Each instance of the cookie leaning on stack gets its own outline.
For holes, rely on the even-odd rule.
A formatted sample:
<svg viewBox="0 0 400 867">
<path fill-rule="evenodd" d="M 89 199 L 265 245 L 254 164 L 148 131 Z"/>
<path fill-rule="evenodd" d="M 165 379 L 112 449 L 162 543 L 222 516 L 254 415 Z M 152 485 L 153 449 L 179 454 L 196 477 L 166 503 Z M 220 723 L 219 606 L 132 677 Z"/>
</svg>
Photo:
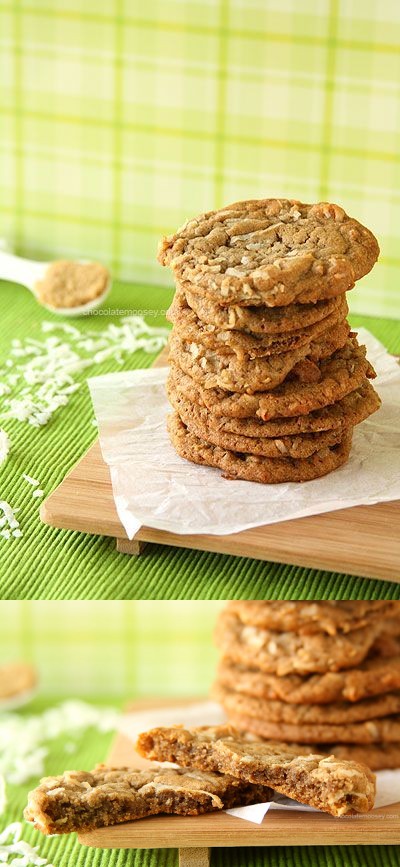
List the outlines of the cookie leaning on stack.
<svg viewBox="0 0 400 867">
<path fill-rule="evenodd" d="M 213 695 L 223 706 L 231 723 L 239 730 L 270 741 L 282 742 L 297 754 L 317 752 L 366 763 L 373 770 L 400 767 L 400 603 L 387 601 L 373 602 L 276 602 L 236 601 L 228 604 L 219 617 L 215 641 L 222 652 Z"/>
<path fill-rule="evenodd" d="M 240 202 L 189 221 L 176 234 L 160 242 L 159 262 L 172 268 L 178 289 L 167 316 L 173 324 L 170 346 L 171 369 L 167 389 L 174 411 L 168 422 L 170 437 L 179 455 L 194 462 L 220 468 L 227 477 L 268 483 L 306 480 L 320 477 L 348 461 L 353 427 L 379 408 L 380 400 L 368 380 L 376 375 L 346 321 L 348 310 L 345 293 L 372 268 L 380 250 L 373 234 L 335 205 L 323 203 L 313 206 L 290 200 L 269 199 Z"/>
<path fill-rule="evenodd" d="M 341 816 L 367 812 L 373 808 L 375 792 L 375 777 L 366 766 L 355 762 L 339 761 L 332 756 L 326 757 L 315 753 L 311 755 L 295 755 L 283 745 L 269 745 L 262 742 L 252 742 L 228 724 L 214 727 L 203 726 L 187 729 L 182 726 L 160 727 L 140 734 L 136 746 L 139 753 L 148 759 L 178 763 L 183 766 L 221 773 L 228 773 L 243 783 L 261 784 L 287 796 L 335 816 Z"/>
</svg>

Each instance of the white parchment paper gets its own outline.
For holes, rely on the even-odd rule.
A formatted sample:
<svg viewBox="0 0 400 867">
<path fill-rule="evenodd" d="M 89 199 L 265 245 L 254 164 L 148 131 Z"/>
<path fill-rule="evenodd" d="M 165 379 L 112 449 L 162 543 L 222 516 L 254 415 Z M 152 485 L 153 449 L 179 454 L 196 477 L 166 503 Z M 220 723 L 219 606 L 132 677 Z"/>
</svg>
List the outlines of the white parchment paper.
<svg viewBox="0 0 400 867">
<path fill-rule="evenodd" d="M 179 724 L 186 726 L 207 725 L 215 726 L 226 722 L 226 716 L 221 706 L 211 701 L 206 701 L 181 706 L 153 708 L 148 710 L 134 712 L 122 715 L 119 720 L 118 729 L 135 743 L 139 733 L 157 726 L 169 726 Z M 283 795 L 276 793 L 273 800 L 248 806 L 235 808 L 224 811 L 228 814 L 260 825 L 268 811 L 272 809 L 320 812 L 314 808 L 297 802 Z M 387 806 L 399 802 L 400 798 L 400 769 L 380 771 L 376 773 L 377 785 L 375 808 Z M 159 763 L 165 766 L 174 766 L 167 763 Z"/>
<path fill-rule="evenodd" d="M 110 469 L 115 502 L 118 514 L 128 536 L 131 540 L 141 525 L 181 534 L 229 534 L 252 527 L 335 510 L 361 504 L 371 504 L 400 498 L 400 368 L 397 362 L 368 331 L 359 328 L 359 342 L 368 345 L 368 356 L 379 374 L 374 384 L 383 401 L 381 409 L 355 429 L 350 460 L 346 465 L 323 478 L 303 483 L 285 483 L 269 485 L 223 479 L 219 470 L 191 464 L 178 456 L 169 441 L 164 420 L 170 409 L 165 392 L 166 368 L 138 370 L 101 376 L 88 380 L 98 426 L 102 453 Z"/>
</svg>

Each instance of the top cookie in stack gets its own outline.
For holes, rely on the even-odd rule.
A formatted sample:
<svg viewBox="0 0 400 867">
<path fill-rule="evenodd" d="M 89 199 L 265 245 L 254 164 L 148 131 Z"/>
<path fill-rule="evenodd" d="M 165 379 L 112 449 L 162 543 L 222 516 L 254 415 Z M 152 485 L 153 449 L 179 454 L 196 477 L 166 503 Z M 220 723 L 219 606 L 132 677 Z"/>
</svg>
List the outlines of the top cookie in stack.
<svg viewBox="0 0 400 867">
<path fill-rule="evenodd" d="M 298 753 L 312 752 L 333 753 L 337 758 L 360 760 L 374 769 L 400 766 L 400 603 L 388 601 L 366 602 L 359 601 L 287 602 L 236 601 L 228 604 L 221 614 L 217 625 L 216 642 L 222 653 L 213 695 L 223 706 L 230 720 L 239 730 L 270 740 L 285 742 Z"/>
<path fill-rule="evenodd" d="M 177 290 L 168 317 L 174 325 L 170 341 L 171 370 L 168 381 L 168 394 L 175 411 L 169 420 L 170 437 L 179 454 L 193 462 L 221 468 L 227 477 L 266 482 L 303 481 L 321 476 L 343 464 L 349 456 L 353 427 L 379 408 L 380 400 L 368 380 L 376 376 L 346 319 L 348 311 L 345 293 L 372 268 L 380 250 L 372 233 L 334 204 L 307 205 L 291 200 L 269 199 L 240 202 L 189 221 L 176 234 L 160 242 L 159 260 L 173 269 Z"/>
</svg>

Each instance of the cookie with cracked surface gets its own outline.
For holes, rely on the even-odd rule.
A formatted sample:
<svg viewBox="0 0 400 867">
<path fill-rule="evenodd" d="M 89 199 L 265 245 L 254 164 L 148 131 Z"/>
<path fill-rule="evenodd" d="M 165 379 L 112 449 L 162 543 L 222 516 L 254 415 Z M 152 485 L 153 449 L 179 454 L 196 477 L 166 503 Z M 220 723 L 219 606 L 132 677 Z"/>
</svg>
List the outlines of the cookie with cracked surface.
<svg viewBox="0 0 400 867">
<path fill-rule="evenodd" d="M 158 767 L 138 770 L 128 767 L 115 768 L 99 765 L 92 771 L 67 771 L 60 776 L 43 778 L 38 787 L 29 793 L 27 806 L 24 813 L 25 819 L 45 834 L 59 834 L 88 831 L 98 828 L 160 814 L 196 815 L 270 799 L 272 790 L 263 786 L 244 783 L 233 777 L 195 770 L 169 769 Z"/>
<path fill-rule="evenodd" d="M 291 631 L 307 634 L 323 631 L 333 636 L 338 632 L 349 632 L 377 620 L 383 621 L 383 617 L 398 618 L 400 623 L 400 602 L 387 600 L 373 601 L 364 601 L 360 600 L 350 601 L 282 601 L 232 600 L 225 606 L 225 610 L 230 612 L 237 616 L 242 623 L 260 628 L 268 628 L 278 631 Z"/>
<path fill-rule="evenodd" d="M 347 702 L 332 702 L 328 704 L 293 704 L 276 700 L 252 697 L 235 690 L 228 689 L 216 681 L 213 687 L 212 697 L 222 705 L 228 717 L 232 714 L 236 717 L 243 716 L 265 720 L 269 723 L 281 723 L 300 726 L 317 724 L 328 725 L 346 725 L 400 714 L 400 692 L 386 693 L 381 695 L 368 698 L 353 703 Z"/>
<path fill-rule="evenodd" d="M 210 411 L 204 402 L 208 395 L 194 379 L 172 364 L 167 378 L 167 391 L 178 399 L 195 406 L 199 419 L 217 431 L 249 437 L 270 437 L 279 438 L 285 435 L 316 433 L 332 430 L 341 430 L 349 426 L 354 427 L 380 408 L 381 402 L 379 396 L 367 379 L 356 389 L 337 402 L 314 412 L 296 417 L 280 417 L 264 421 L 256 416 L 245 418 L 234 418 L 224 417 Z"/>
<path fill-rule="evenodd" d="M 314 381 L 320 378 L 319 368 L 314 362 L 331 356 L 337 350 L 343 347 L 347 342 L 350 330 L 349 324 L 345 321 L 330 329 L 309 345 L 280 354 L 252 358 L 244 353 L 240 356 L 228 346 L 218 344 L 210 334 L 211 343 L 215 343 L 214 348 L 209 348 L 199 341 L 195 342 L 182 338 L 178 330 L 174 329 L 169 338 L 170 359 L 205 388 L 221 388 L 227 391 L 242 392 L 249 394 L 271 390 L 282 384 L 292 369 L 304 380 L 304 365 L 308 364 L 305 375 L 309 381 L 309 367 Z M 303 367 L 296 367 L 300 361 Z"/>
<path fill-rule="evenodd" d="M 235 305 L 223 306 L 210 300 L 195 284 L 186 283 L 178 286 L 178 292 L 184 292 L 187 302 L 200 320 L 207 324 L 215 325 L 219 330 L 244 330 L 255 334 L 268 335 L 273 339 L 280 339 L 283 335 L 287 337 L 309 328 L 333 314 L 338 312 L 346 303 L 344 295 L 323 301 L 306 304 L 292 304 L 285 307 L 249 306 L 243 306 Z"/>
<path fill-rule="evenodd" d="M 366 347 L 358 345 L 356 339 L 350 338 L 344 347 L 333 354 L 330 358 L 324 359 L 318 363 L 320 377 L 319 382 L 303 383 L 296 377 L 296 367 L 291 371 L 290 376 L 273 391 L 253 394 L 241 394 L 237 392 L 228 392 L 222 388 L 205 388 L 203 383 L 196 381 L 171 358 L 172 365 L 190 378 L 185 380 L 186 393 L 189 399 L 199 402 L 197 395 L 201 395 L 201 402 L 214 416 L 239 419 L 257 417 L 266 422 L 279 417 L 290 418 L 305 415 L 332 405 L 365 384 L 366 378 L 375 378 L 375 372 L 366 358 Z M 191 379 L 196 385 L 190 390 L 188 384 Z"/>
<path fill-rule="evenodd" d="M 183 293 L 177 292 L 166 315 L 167 319 L 174 324 L 176 331 L 181 338 L 195 344 L 199 342 L 210 349 L 224 352 L 226 348 L 233 351 L 239 359 L 260 357 L 288 352 L 303 347 L 309 347 L 331 329 L 343 324 L 348 312 L 348 307 L 345 297 L 341 298 L 337 309 L 329 315 L 304 329 L 285 335 L 267 335 L 253 334 L 249 331 L 243 330 L 220 330 L 215 325 L 204 323 L 189 306 Z"/>
<path fill-rule="evenodd" d="M 295 200 L 277 199 L 263 199 L 238 202 L 216 211 L 212 211 L 190 220 L 176 233 L 163 239 L 159 247 L 158 258 L 163 265 L 169 265 L 178 281 L 194 283 L 216 302 L 274 306 L 285 306 L 294 302 L 308 303 L 337 296 L 350 289 L 355 282 L 370 271 L 379 255 L 379 248 L 375 236 L 357 221 L 349 217 L 341 207 L 330 203 L 304 204 Z"/>
<path fill-rule="evenodd" d="M 271 458 L 263 456 L 247 454 L 226 450 L 206 442 L 190 432 L 176 413 L 168 417 L 167 425 L 170 439 L 178 455 L 194 463 L 221 469 L 224 478 L 234 480 L 244 480 L 268 484 L 287 482 L 303 482 L 315 479 L 325 475 L 343 465 L 348 459 L 351 447 L 352 429 L 345 433 L 338 445 L 323 448 L 306 458 L 293 459 L 289 457 Z"/>
<path fill-rule="evenodd" d="M 167 394 L 172 405 L 190 432 L 203 440 L 226 450 L 274 458 L 290 457 L 295 458 L 306 458 L 326 447 L 331 447 L 341 442 L 345 430 L 333 430 L 320 433 L 300 434 L 275 438 L 261 437 L 247 437 L 218 430 L 209 425 L 203 415 L 195 405 L 175 395 L 169 388 L 167 382 Z"/>
<path fill-rule="evenodd" d="M 276 740 L 314 744 L 321 743 L 329 744 L 334 743 L 371 744 L 377 742 L 388 743 L 400 741 L 400 715 L 396 714 L 388 717 L 370 719 L 364 722 L 350 723 L 340 725 L 316 723 L 299 725 L 280 722 L 279 723 L 243 714 L 230 713 L 230 722 L 241 731 L 250 732 L 256 736 L 268 740 Z"/>
<path fill-rule="evenodd" d="M 400 689 L 400 655 L 387 659 L 375 656 L 368 658 L 357 667 L 341 671 L 303 676 L 292 674 L 281 676 L 234 662 L 228 658 L 223 658 L 219 663 L 217 673 L 218 682 L 227 688 L 253 697 L 297 704 L 314 704 L 323 705 L 339 701 L 356 702 L 369 697 Z"/>
<path fill-rule="evenodd" d="M 261 742 L 252 742 L 240 736 L 239 732 L 230 726 L 223 725 L 214 727 L 205 726 L 188 729 L 178 726 L 167 728 L 157 728 L 139 735 L 137 746 L 138 752 L 147 758 L 178 763 L 184 766 L 195 766 L 202 770 L 211 770 L 231 774 L 242 780 L 264 784 L 287 796 L 336 816 L 354 812 L 366 812 L 373 807 L 376 781 L 367 767 L 353 763 L 342 763 L 332 757 L 323 758 L 319 755 L 296 756 L 284 750 Z"/>
<path fill-rule="evenodd" d="M 239 664 L 258 668 L 263 671 L 281 676 L 294 673 L 305 675 L 313 673 L 323 673 L 356 667 L 365 659 L 386 625 L 386 621 L 372 623 L 347 633 L 329 635 L 324 633 L 302 634 L 294 632 L 281 632 L 243 624 L 237 615 L 229 610 L 225 609 L 219 615 L 215 631 L 215 640 L 218 647 L 228 659 Z"/>
<path fill-rule="evenodd" d="M 388 769 L 395 769 L 400 767 L 400 743 L 350 744 L 306 744 L 267 740 L 268 744 L 275 749 L 281 749 L 291 753 L 296 756 L 301 755 L 309 755 L 317 752 L 327 756 L 333 755 L 340 760 L 354 761 L 367 766 L 373 771 Z M 258 740 L 256 736 L 249 733 L 243 733 L 243 737 Z"/>
<path fill-rule="evenodd" d="M 261 396 L 257 415 L 265 421 L 277 415 L 289 416 L 306 414 L 316 409 L 320 409 L 337 401 L 364 382 L 366 378 L 375 378 L 376 374 L 372 366 L 365 357 L 366 348 L 359 346 L 354 338 L 348 340 L 344 347 L 318 363 L 320 378 L 316 381 L 299 381 L 294 379 L 282 384 L 271 397 L 267 392 Z"/>
</svg>

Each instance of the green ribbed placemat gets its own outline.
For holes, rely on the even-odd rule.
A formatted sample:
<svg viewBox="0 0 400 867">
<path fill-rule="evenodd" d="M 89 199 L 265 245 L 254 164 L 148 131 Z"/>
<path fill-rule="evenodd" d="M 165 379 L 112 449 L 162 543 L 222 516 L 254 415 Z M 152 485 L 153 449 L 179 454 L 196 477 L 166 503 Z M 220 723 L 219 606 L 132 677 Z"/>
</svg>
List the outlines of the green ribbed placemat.
<svg viewBox="0 0 400 867">
<path fill-rule="evenodd" d="M 362 864 L 366 867 L 398 867 L 398 848 L 394 846 L 374 846 L 302 847 L 289 846 L 271 848 L 251 847 L 212 849 L 211 867 L 358 867 Z M 22 838 L 31 845 L 39 847 L 39 854 L 56 867 L 155 867 L 178 867 L 177 850 L 156 849 L 140 850 L 109 850 L 93 849 L 80 846 L 75 835 L 47 838 L 24 822 Z M 103 735 L 94 730 L 88 730 L 87 734 L 76 740 L 77 749 L 74 753 L 66 752 L 64 739 L 59 738 L 49 743 L 49 754 L 46 760 L 45 773 L 49 775 L 60 773 L 66 768 L 91 769 L 98 762 L 104 761 L 109 751 L 112 735 Z M 19 786 L 8 785 L 8 806 L 1 818 L 1 829 L 13 821 L 21 821 L 29 790 L 36 784 L 36 779 Z M 44 699 L 31 703 L 25 713 L 37 713 L 47 708 Z"/>
<path fill-rule="evenodd" d="M 21 477 L 24 471 L 39 479 L 46 494 L 50 494 L 95 439 L 92 408 L 87 388 L 84 384 L 66 407 L 61 409 L 47 427 L 37 430 L 26 424 L 0 420 L 0 424 L 10 433 L 13 443 L 13 451 L 5 465 L 0 467 L 0 497 L 20 507 L 19 517 L 24 533 L 24 538 L 8 541 L 0 539 L 0 596 L 5 599 L 42 598 L 91 598 L 95 599 L 198 598 L 400 598 L 400 585 L 285 565 L 148 544 L 144 557 L 136 558 L 116 553 L 114 539 L 91 536 L 76 532 L 55 530 L 40 523 L 38 513 L 39 504 Z M 1 299 L 0 338 L 0 368 L 8 355 L 11 338 L 41 337 L 41 322 L 57 318 L 40 308 L 27 291 L 12 284 L 1 283 L 0 287 Z M 163 324 L 162 313 L 171 298 L 171 291 L 160 288 L 116 284 L 103 315 L 77 321 L 79 328 L 103 329 L 106 324 L 119 321 L 115 311 L 155 310 L 160 314 L 148 317 L 149 324 Z M 400 333 L 397 321 L 353 316 L 353 325 L 365 325 L 393 352 L 400 352 Z M 126 360 L 125 369 L 149 366 L 154 357 L 139 351 Z M 118 368 L 113 361 L 96 366 L 88 375 L 110 372 Z"/>
</svg>

